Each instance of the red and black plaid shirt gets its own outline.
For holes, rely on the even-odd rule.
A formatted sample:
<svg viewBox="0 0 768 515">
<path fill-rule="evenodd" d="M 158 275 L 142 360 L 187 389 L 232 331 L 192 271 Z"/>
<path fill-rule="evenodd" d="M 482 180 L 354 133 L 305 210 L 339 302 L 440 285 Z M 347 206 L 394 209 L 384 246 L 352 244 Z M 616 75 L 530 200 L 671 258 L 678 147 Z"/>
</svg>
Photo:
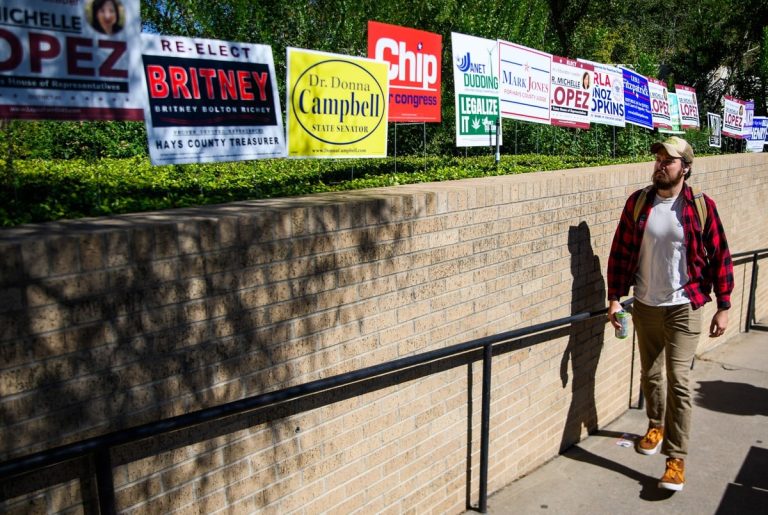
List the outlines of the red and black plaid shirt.
<svg viewBox="0 0 768 515">
<path fill-rule="evenodd" d="M 704 194 L 708 214 L 703 232 L 701 231 L 691 188 L 685 183 L 682 191 L 685 201 L 682 218 L 686 250 L 688 281 L 684 288 L 693 308 L 697 309 L 711 300 L 710 294 L 714 288 L 718 308 L 725 309 L 730 308 L 730 297 L 734 284 L 732 261 L 723 227 L 713 200 Z M 628 295 L 630 286 L 635 283 L 635 278 L 639 265 L 639 252 L 644 232 L 656 193 L 655 189 L 651 188 L 646 197 L 646 202 L 640 213 L 636 224 L 634 217 L 635 205 L 640 194 L 640 190 L 633 193 L 627 200 L 614 236 L 608 263 L 607 276 L 608 288 L 608 300 L 618 300 L 623 296 Z"/>
</svg>

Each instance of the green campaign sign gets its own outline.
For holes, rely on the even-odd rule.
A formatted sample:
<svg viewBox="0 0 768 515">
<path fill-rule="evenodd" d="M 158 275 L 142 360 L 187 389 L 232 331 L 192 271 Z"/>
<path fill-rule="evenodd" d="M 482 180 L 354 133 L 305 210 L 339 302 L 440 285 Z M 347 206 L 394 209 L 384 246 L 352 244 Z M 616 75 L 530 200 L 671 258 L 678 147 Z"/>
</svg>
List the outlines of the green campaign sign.
<svg viewBox="0 0 768 515">
<path fill-rule="evenodd" d="M 491 97 L 459 94 L 458 98 L 459 100 L 458 105 L 459 109 L 457 114 L 459 123 L 458 131 L 460 136 L 480 136 L 487 135 L 493 132 L 495 135 L 495 124 L 498 118 L 499 112 L 499 102 L 497 97 Z"/>
</svg>

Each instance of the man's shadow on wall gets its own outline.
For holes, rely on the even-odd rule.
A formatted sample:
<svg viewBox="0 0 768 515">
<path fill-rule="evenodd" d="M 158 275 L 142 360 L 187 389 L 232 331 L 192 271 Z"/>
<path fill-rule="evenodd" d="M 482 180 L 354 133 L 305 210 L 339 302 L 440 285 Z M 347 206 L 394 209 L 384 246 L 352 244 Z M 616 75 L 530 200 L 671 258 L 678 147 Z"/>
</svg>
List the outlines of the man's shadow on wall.
<svg viewBox="0 0 768 515">
<path fill-rule="evenodd" d="M 661 501 L 670 497 L 672 492 L 656 488 L 657 479 L 575 445 L 580 441 L 583 427 L 588 433 L 611 438 L 618 438 L 621 434 L 599 429 L 599 421 L 595 401 L 595 378 L 604 340 L 607 323 L 605 317 L 598 316 L 572 324 L 569 342 L 561 360 L 560 373 L 563 387 L 571 386 L 571 401 L 563 430 L 559 451 L 570 459 L 617 472 L 637 481 L 642 487 L 640 498 L 649 501 Z M 606 291 L 600 261 L 592 249 L 590 229 L 585 221 L 569 228 L 568 247 L 571 257 L 571 269 L 573 280 L 571 314 L 597 311 L 605 308 Z M 572 378 L 568 374 L 568 361 L 571 362 Z"/>
<path fill-rule="evenodd" d="M 581 439 L 582 427 L 586 428 L 588 433 L 593 433 L 598 427 L 598 417 L 595 401 L 595 376 L 603 345 L 606 322 L 605 317 L 595 317 L 572 324 L 569 342 L 561 360 L 560 373 L 562 384 L 565 389 L 570 381 L 572 394 L 571 401 L 561 439 L 560 453 Z M 571 273 L 573 278 L 572 293 L 571 314 L 600 310 L 605 307 L 605 281 L 602 275 L 600 260 L 593 251 L 589 226 L 586 222 L 582 222 L 577 226 L 570 226 L 568 234 L 568 248 L 571 255 Z M 570 360 L 572 375 L 569 379 L 568 366 Z"/>
</svg>

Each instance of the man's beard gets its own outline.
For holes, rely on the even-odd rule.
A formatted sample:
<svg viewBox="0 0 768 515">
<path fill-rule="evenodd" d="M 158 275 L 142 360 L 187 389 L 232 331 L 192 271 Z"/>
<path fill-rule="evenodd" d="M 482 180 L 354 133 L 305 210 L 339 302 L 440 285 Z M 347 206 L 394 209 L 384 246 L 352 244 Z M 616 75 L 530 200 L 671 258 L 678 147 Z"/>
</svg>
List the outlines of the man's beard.
<svg viewBox="0 0 768 515">
<path fill-rule="evenodd" d="M 679 174 L 676 178 L 672 178 L 668 177 L 667 173 L 662 171 L 658 172 L 654 172 L 652 179 L 654 186 L 659 190 L 670 190 L 681 183 L 684 178 L 684 174 L 682 169 Z"/>
</svg>

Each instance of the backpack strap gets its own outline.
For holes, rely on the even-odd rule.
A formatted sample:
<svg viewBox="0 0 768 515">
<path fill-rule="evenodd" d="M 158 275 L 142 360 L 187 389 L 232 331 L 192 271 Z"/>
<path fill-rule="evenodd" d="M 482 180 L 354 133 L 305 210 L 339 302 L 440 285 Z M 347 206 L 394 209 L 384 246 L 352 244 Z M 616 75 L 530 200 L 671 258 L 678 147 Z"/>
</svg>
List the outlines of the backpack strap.
<svg viewBox="0 0 768 515">
<path fill-rule="evenodd" d="M 703 194 L 698 187 L 693 188 L 693 199 L 697 214 L 699 220 L 701 233 L 703 233 L 708 214 L 707 209 L 706 202 Z"/>
<path fill-rule="evenodd" d="M 703 233 L 708 214 L 706 203 L 704 196 L 700 189 L 697 187 L 693 189 L 693 199 L 697 215 L 700 225 L 700 232 Z M 634 207 L 633 219 L 636 223 L 645 204 L 648 193 L 652 187 L 649 185 L 642 189 L 639 194 Z"/>
<path fill-rule="evenodd" d="M 653 186 L 649 185 L 642 189 L 641 189 L 638 197 L 635 204 L 634 209 L 633 219 L 635 223 L 638 221 L 641 211 L 645 204 L 648 193 Z"/>
</svg>

